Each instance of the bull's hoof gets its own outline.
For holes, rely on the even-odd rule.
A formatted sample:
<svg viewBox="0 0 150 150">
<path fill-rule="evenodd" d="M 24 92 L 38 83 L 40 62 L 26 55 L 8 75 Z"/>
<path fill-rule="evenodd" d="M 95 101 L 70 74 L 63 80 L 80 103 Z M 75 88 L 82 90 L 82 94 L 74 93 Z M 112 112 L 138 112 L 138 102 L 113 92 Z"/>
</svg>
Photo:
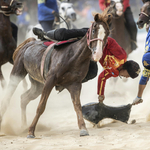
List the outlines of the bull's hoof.
<svg viewBox="0 0 150 150">
<path fill-rule="evenodd" d="M 32 135 L 28 135 L 27 138 L 34 138 L 36 137 Z"/>
<path fill-rule="evenodd" d="M 81 130 L 80 131 L 80 136 L 89 136 L 89 134 L 87 130 L 83 129 Z"/>
</svg>

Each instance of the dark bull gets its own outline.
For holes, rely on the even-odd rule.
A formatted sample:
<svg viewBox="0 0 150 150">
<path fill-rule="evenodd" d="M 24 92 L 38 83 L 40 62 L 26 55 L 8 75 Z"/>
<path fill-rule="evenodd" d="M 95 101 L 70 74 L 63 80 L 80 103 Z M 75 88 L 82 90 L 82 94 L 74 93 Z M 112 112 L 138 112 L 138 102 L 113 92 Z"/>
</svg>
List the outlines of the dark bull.
<svg viewBox="0 0 150 150">
<path fill-rule="evenodd" d="M 82 110 L 83 118 L 95 124 L 96 124 L 100 121 L 106 118 L 109 118 L 121 121 L 127 123 L 129 119 L 132 106 L 134 105 L 132 104 L 130 104 L 117 107 L 108 106 L 103 103 L 89 103 L 87 104 L 82 106 Z"/>
</svg>

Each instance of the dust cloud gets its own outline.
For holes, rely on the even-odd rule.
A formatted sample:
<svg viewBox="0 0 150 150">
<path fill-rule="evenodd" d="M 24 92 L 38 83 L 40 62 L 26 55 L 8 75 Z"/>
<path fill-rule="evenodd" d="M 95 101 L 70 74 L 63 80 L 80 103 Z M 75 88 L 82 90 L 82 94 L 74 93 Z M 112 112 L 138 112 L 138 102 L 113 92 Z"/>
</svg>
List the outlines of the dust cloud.
<svg viewBox="0 0 150 150">
<path fill-rule="evenodd" d="M 149 143 L 150 135 L 149 137 L 150 126 L 148 121 L 150 121 L 150 107 L 149 109 L 150 102 L 150 98 L 149 94 L 150 84 L 148 84 L 144 92 L 143 97 L 144 102 L 141 104 L 132 107 L 129 122 L 129 124 L 124 123 L 116 121 L 113 124 L 111 120 L 102 122 L 100 128 L 94 127 L 93 129 L 93 125 L 87 121 L 85 121 L 87 128 L 89 132 L 90 136 L 86 137 L 79 137 L 79 130 L 77 124 L 77 120 L 69 92 L 65 90 L 58 94 L 58 93 L 54 88 L 48 99 L 47 105 L 45 111 L 40 118 L 35 131 L 36 139 L 26 139 L 28 132 L 28 128 L 32 122 L 35 115 L 36 111 L 40 98 L 40 96 L 36 99 L 30 102 L 27 107 L 27 127 L 22 127 L 21 123 L 21 119 L 20 96 L 24 91 L 22 81 L 18 86 L 12 98 L 11 99 L 10 104 L 4 116 L 2 124 L 2 129 L 0 133 L 0 149 L 7 149 L 11 150 L 16 149 L 26 149 L 30 150 L 34 149 L 38 150 L 39 149 L 45 150 L 50 149 L 55 149 L 75 150 L 80 149 L 84 150 L 93 149 L 93 150 L 101 148 L 106 150 L 115 149 L 121 150 L 126 149 L 135 149 L 139 148 L 144 150 L 145 149 L 150 148 Z M 141 76 L 135 79 L 129 79 L 124 83 L 122 79 L 118 78 L 115 85 L 112 80 L 107 81 L 106 85 L 105 94 L 105 99 L 104 104 L 111 106 L 117 106 L 131 104 L 134 98 L 136 97 L 138 89 L 138 84 Z M 82 85 L 81 98 L 81 104 L 83 105 L 92 102 L 98 102 L 97 89 L 97 77 Z M 144 50 L 144 45 L 146 36 L 146 32 L 138 34 L 138 49 L 134 51 L 129 55 L 128 60 L 132 59 L 138 62 L 141 67 L 141 70 L 143 69 L 141 61 Z M 2 67 L 2 69 L 7 82 L 8 83 L 12 65 L 7 64 Z M 102 71 L 102 67 L 98 63 L 99 71 L 98 75 Z M 0 89 L 1 99 L 4 95 L 4 91 Z M 26 79 L 28 83 L 28 88 L 30 87 L 30 83 L 27 75 Z M 136 123 L 132 125 L 130 123 L 134 119 L 136 119 Z"/>
</svg>

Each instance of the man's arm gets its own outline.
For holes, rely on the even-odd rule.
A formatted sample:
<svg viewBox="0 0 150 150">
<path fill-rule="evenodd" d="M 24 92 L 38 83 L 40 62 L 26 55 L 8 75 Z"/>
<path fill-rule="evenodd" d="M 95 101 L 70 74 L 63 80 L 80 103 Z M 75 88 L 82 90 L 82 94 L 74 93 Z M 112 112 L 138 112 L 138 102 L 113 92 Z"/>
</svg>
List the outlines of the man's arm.
<svg viewBox="0 0 150 150">
<path fill-rule="evenodd" d="M 143 85 L 139 84 L 138 97 L 140 97 L 141 98 L 143 94 L 144 88 L 145 90 L 146 85 Z"/>
<path fill-rule="evenodd" d="M 143 70 L 141 78 L 139 84 L 138 97 L 142 97 L 143 92 L 146 86 L 148 81 L 149 81 L 150 74 L 150 70 L 145 68 L 143 69 L 145 70 Z"/>
<path fill-rule="evenodd" d="M 141 99 L 142 99 L 142 96 L 145 88 L 149 79 L 150 75 L 150 70 L 149 70 L 145 68 L 144 68 L 141 78 L 139 84 L 137 97 L 133 100 L 133 104 L 139 104 Z"/>
<path fill-rule="evenodd" d="M 138 104 L 142 102 L 143 102 L 142 97 L 144 89 L 145 89 L 146 85 L 143 85 L 139 84 L 138 93 L 137 97 L 134 99 L 132 104 L 134 104 L 132 105 Z"/>
</svg>

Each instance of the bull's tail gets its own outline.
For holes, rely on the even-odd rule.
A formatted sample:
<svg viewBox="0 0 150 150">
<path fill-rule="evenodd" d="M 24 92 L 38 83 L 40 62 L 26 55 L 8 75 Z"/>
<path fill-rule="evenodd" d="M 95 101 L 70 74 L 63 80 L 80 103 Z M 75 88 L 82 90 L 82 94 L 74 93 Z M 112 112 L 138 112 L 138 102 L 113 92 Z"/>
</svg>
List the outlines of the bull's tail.
<svg viewBox="0 0 150 150">
<path fill-rule="evenodd" d="M 28 43 L 32 41 L 35 41 L 36 39 L 32 37 L 27 39 L 17 47 L 13 54 L 13 61 L 15 61 L 15 59 L 17 55 L 17 54 L 22 47 Z"/>
</svg>

